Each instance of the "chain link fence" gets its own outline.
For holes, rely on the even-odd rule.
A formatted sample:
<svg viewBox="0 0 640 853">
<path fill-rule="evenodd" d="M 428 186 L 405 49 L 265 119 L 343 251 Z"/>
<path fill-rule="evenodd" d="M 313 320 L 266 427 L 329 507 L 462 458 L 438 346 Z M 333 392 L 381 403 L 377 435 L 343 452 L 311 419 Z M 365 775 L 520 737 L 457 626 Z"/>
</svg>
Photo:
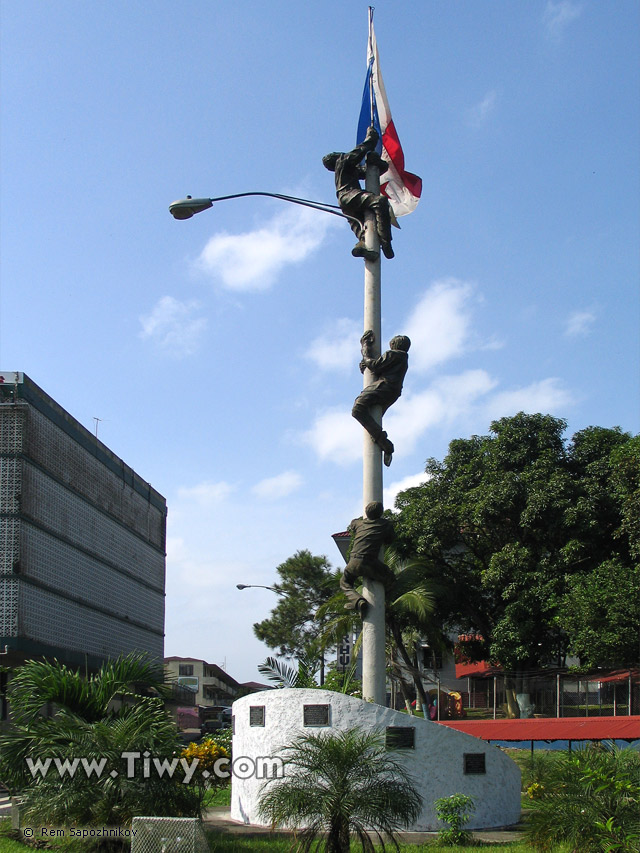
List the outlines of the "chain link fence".
<svg viewBox="0 0 640 853">
<path fill-rule="evenodd" d="M 508 717 L 507 702 L 507 688 L 511 689 L 525 715 L 546 718 L 558 717 L 615 716 L 640 715 L 640 674 L 636 672 L 624 675 L 576 675 L 564 673 L 533 673 L 516 678 L 506 673 L 497 674 L 488 678 L 470 678 L 470 691 L 463 693 L 463 705 L 469 716 L 479 718 Z"/>
<path fill-rule="evenodd" d="M 132 823 L 131 853 L 208 853 L 209 849 L 206 837 L 200 820 L 195 818 L 146 817 L 134 817 Z"/>
</svg>

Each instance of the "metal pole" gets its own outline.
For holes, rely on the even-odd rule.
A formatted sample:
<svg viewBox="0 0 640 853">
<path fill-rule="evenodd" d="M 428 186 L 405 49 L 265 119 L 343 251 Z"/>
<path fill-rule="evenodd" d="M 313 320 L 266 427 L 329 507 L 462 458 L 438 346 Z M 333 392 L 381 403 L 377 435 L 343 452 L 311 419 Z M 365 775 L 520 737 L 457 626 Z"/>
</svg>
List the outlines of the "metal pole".
<svg viewBox="0 0 640 853">
<path fill-rule="evenodd" d="M 383 584 L 365 577 L 363 585 L 363 594 L 369 603 L 367 612 L 363 619 L 363 641 L 362 645 L 363 663 L 363 699 L 382 705 L 386 705 L 385 602 L 385 592 Z M 365 260 L 364 289 L 364 331 L 372 330 L 375 336 L 373 357 L 380 356 L 381 324 L 381 264 L 379 256 L 376 261 Z M 363 508 L 371 501 L 383 501 L 382 451 L 365 430 L 363 452 Z M 380 252 L 374 211 L 367 211 L 365 218 L 365 244 L 368 250 Z M 379 168 L 371 163 L 367 163 L 365 189 L 376 194 L 380 194 Z M 371 372 L 366 368 L 363 379 L 363 387 L 369 385 L 374 378 Z M 377 422 L 381 423 L 381 410 L 374 408 L 371 413 Z"/>
<path fill-rule="evenodd" d="M 556 682 L 556 690 L 557 694 L 556 699 L 556 717 L 560 719 L 561 713 L 560 696 L 561 678 L 560 673 L 557 673 Z"/>
<path fill-rule="evenodd" d="M 585 679 L 585 716 L 589 716 L 589 684 L 588 679 Z"/>
<path fill-rule="evenodd" d="M 496 695 L 497 687 L 497 676 L 494 675 L 493 680 L 493 718 L 495 721 L 497 714 L 497 699 Z"/>
</svg>

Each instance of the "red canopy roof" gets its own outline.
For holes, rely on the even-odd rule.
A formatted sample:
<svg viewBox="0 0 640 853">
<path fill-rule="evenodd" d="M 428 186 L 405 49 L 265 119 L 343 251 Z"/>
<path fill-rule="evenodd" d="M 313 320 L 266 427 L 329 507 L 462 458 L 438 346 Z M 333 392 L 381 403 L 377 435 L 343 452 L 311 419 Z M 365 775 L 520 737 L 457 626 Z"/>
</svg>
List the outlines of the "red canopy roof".
<svg viewBox="0 0 640 853">
<path fill-rule="evenodd" d="M 615 739 L 630 740 L 640 739 L 640 716 L 618 716 L 614 717 L 578 717 L 550 718 L 446 721 L 441 724 L 487 741 L 512 741 L 603 740 Z"/>
</svg>

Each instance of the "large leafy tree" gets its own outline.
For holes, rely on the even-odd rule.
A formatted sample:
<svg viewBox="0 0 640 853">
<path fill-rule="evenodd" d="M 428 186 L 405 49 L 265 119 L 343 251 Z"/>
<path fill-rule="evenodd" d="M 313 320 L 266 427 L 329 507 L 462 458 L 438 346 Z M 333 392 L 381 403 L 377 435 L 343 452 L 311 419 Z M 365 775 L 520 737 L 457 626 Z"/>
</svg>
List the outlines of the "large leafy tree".
<svg viewBox="0 0 640 853">
<path fill-rule="evenodd" d="M 309 550 L 300 550 L 276 568 L 280 580 L 273 587 L 279 595 L 277 602 L 269 617 L 253 625 L 255 636 L 284 657 L 317 657 L 319 653 L 317 639 L 322 626 L 316 618 L 317 609 L 331 597 L 337 582 L 335 574 L 325 556 L 313 556 Z"/>
<path fill-rule="evenodd" d="M 486 641 L 478 653 L 498 662 L 520 680 L 526 672 L 551 662 L 561 663 L 571 647 L 570 622 L 565 617 L 574 578 L 586 578 L 606 561 L 614 558 L 625 567 L 630 565 L 629 537 L 624 529 L 620 492 L 624 492 L 632 505 L 634 492 L 633 465 L 629 462 L 623 482 L 616 487 L 614 458 L 628 445 L 631 437 L 617 429 L 590 428 L 577 433 L 568 445 L 564 442 L 565 421 L 548 415 L 523 413 L 491 423 L 490 434 L 452 441 L 444 461 L 427 460 L 428 482 L 401 494 L 397 500 L 399 548 L 418 555 L 437 566 L 449 593 L 439 603 L 448 624 L 479 633 Z M 514 691 L 525 692 L 520 681 L 514 682 Z"/>
</svg>

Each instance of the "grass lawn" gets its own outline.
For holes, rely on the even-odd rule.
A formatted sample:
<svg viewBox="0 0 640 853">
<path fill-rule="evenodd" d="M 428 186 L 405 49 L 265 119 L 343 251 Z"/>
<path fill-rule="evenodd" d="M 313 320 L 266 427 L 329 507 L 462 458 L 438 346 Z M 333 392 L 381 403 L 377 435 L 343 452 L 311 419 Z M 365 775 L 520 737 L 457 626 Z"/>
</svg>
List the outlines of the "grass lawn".
<svg viewBox="0 0 640 853">
<path fill-rule="evenodd" d="M 286 838 L 276 838 L 268 836 L 261 838 L 235 838 L 214 833 L 207 833 L 212 853 L 290 853 L 292 846 L 291 840 Z M 494 845 L 489 845 L 458 847 L 444 847 L 435 841 L 420 845 L 408 844 L 400 844 L 400 853 L 419 853 L 427 851 L 431 853 L 454 853 L 462 851 L 466 853 L 484 853 L 492 846 L 511 853 L 532 853 L 532 848 L 523 842 Z M 359 845 L 353 844 L 352 849 L 353 853 L 360 850 Z M 393 845 L 387 845 L 387 850 L 394 850 Z"/>
<path fill-rule="evenodd" d="M 208 830 L 206 834 L 212 853 L 290 853 L 292 846 L 292 838 L 287 836 L 269 835 L 260 836 L 242 835 L 235 836 L 220 830 Z M 455 853 L 460 850 L 469 853 L 481 853 L 489 847 L 495 846 L 510 853 L 531 853 L 531 848 L 522 842 L 494 845 L 484 844 L 479 846 L 457 847 L 443 847 L 434 840 L 423 845 L 407 844 L 400 844 L 400 853 L 419 853 L 424 850 L 430 853 Z M 2 819 L 0 823 L 0 853 L 32 853 L 35 848 L 8 837 L 11 833 L 10 821 Z M 52 839 L 48 844 L 48 848 L 59 853 L 84 853 L 89 850 L 89 845 L 81 841 L 68 839 L 62 840 Z M 360 848 L 354 844 L 352 848 L 354 852 Z"/>
<path fill-rule="evenodd" d="M 214 807 L 230 807 L 231 801 L 231 785 L 226 785 L 226 786 L 212 790 L 207 792 L 204 803 L 205 803 L 205 808 Z"/>
</svg>

